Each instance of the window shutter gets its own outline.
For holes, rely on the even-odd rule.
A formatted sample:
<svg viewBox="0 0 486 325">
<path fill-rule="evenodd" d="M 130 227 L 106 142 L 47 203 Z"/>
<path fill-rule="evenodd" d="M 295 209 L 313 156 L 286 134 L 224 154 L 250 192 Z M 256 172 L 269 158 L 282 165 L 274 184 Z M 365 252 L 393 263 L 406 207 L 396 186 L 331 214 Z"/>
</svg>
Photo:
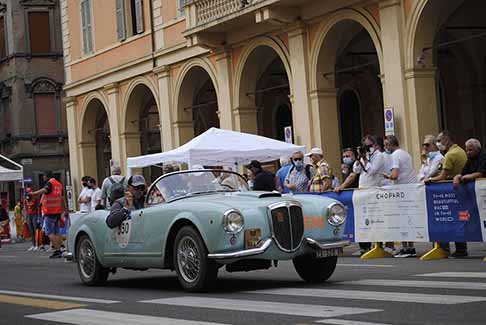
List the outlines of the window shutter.
<svg viewBox="0 0 486 325">
<path fill-rule="evenodd" d="M 136 29 L 136 33 L 139 34 L 144 32 L 144 28 L 143 11 L 143 1 L 141 0 L 135 0 L 135 9 Z"/>
<path fill-rule="evenodd" d="M 126 39 L 126 32 L 125 15 L 125 11 L 124 0 L 116 0 L 116 7 L 117 27 L 117 34 L 118 40 L 122 40 Z"/>
<path fill-rule="evenodd" d="M 87 53 L 87 42 L 86 23 L 86 0 L 82 1 L 81 2 L 81 22 L 82 34 L 83 52 L 86 53 Z"/>
<path fill-rule="evenodd" d="M 91 53 L 93 48 L 92 43 L 92 34 L 90 8 L 90 0 L 82 0 L 81 5 L 81 19 L 83 38 L 83 47 L 84 53 Z"/>
<path fill-rule="evenodd" d="M 86 21 L 87 29 L 88 49 L 88 53 L 91 53 L 93 50 L 92 32 L 91 15 L 91 0 L 87 0 L 86 3 Z"/>
</svg>

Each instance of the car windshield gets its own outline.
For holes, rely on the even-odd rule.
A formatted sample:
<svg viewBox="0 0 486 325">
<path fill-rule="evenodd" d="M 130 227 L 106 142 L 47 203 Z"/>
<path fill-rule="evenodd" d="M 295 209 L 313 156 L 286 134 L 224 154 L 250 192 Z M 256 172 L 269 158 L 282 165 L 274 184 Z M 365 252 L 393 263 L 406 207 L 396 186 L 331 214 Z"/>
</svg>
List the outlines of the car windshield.
<svg viewBox="0 0 486 325">
<path fill-rule="evenodd" d="M 177 172 L 166 175 L 159 179 L 155 185 L 151 188 L 148 199 L 148 204 L 156 204 L 171 201 L 178 198 L 195 195 L 221 192 L 248 191 L 249 189 L 248 185 L 243 177 L 236 173 L 228 171 L 215 169 L 213 170 L 193 170 Z"/>
</svg>

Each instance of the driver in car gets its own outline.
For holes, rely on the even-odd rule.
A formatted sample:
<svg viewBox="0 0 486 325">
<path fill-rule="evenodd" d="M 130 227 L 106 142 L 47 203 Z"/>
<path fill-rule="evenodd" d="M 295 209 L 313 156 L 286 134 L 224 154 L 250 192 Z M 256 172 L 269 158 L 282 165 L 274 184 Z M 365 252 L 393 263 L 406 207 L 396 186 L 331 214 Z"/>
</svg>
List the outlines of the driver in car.
<svg viewBox="0 0 486 325">
<path fill-rule="evenodd" d="M 108 227 L 112 229 L 117 227 L 125 220 L 130 217 L 131 211 L 141 209 L 145 207 L 146 186 L 144 177 L 140 175 L 132 175 L 128 181 L 128 190 L 124 195 L 116 188 L 112 189 L 112 198 L 110 214 L 108 216 L 106 220 Z"/>
</svg>

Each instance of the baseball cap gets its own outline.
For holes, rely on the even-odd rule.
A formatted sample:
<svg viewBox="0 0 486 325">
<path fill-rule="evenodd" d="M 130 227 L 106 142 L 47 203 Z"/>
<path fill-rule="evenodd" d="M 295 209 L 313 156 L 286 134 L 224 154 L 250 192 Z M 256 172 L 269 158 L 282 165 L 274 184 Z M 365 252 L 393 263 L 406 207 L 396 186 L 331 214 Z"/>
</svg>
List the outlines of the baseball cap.
<svg viewBox="0 0 486 325">
<path fill-rule="evenodd" d="M 263 167 L 261 167 L 261 163 L 260 162 L 256 160 L 253 160 L 245 167 L 249 169 L 251 168 L 255 168 L 260 169 Z"/>
<path fill-rule="evenodd" d="M 310 156 L 314 154 L 323 156 L 323 153 L 321 148 L 315 147 L 316 148 L 312 148 L 310 152 L 305 155 L 306 156 Z"/>
<path fill-rule="evenodd" d="M 130 177 L 128 181 L 128 185 L 135 187 L 142 185 L 146 185 L 144 177 L 141 175 L 134 175 Z"/>
</svg>

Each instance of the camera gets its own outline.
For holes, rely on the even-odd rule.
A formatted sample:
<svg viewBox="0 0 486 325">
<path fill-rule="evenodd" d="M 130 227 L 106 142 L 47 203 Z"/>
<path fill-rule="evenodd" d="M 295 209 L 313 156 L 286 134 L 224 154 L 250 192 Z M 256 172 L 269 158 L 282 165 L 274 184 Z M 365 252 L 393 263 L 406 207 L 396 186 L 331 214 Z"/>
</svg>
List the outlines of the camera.
<svg viewBox="0 0 486 325">
<path fill-rule="evenodd" d="M 358 154 L 361 156 L 362 156 L 366 155 L 367 151 L 367 150 L 366 146 L 358 146 L 357 149 Z"/>
</svg>

